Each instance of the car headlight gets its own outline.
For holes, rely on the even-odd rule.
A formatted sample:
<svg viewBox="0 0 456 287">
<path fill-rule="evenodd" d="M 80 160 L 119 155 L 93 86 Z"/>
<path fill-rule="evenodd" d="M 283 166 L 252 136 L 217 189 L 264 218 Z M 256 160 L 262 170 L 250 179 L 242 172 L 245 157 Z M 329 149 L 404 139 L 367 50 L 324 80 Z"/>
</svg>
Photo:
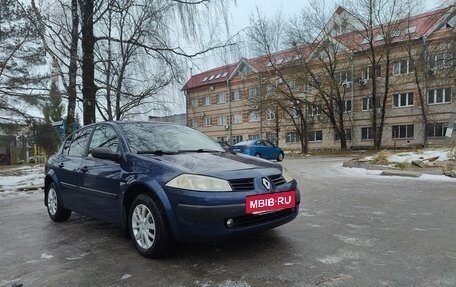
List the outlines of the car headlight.
<svg viewBox="0 0 456 287">
<path fill-rule="evenodd" d="M 216 192 L 220 192 L 233 191 L 228 181 L 221 179 L 206 176 L 187 174 L 181 174 L 167 183 L 166 186 L 175 188 L 191 190 L 197 191 Z"/>
<path fill-rule="evenodd" d="M 287 183 L 289 183 L 294 180 L 294 177 L 284 168 L 283 167 L 282 174 L 283 178 L 285 179 Z"/>
</svg>

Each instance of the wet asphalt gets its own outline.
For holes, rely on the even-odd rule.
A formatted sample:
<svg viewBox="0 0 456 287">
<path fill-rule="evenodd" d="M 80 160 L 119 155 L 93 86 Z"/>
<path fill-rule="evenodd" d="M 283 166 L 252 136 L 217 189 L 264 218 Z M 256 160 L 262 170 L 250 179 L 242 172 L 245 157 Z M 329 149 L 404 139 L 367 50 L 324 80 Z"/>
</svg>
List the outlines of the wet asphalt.
<svg viewBox="0 0 456 287">
<path fill-rule="evenodd" d="M 308 158 L 304 159 L 286 159 L 283 163 L 298 180 L 301 191 L 301 210 L 297 218 L 291 223 L 261 234 L 218 244 L 178 244 L 170 258 L 159 260 L 144 259 L 135 250 L 130 240 L 125 239 L 119 227 L 73 213 L 68 222 L 56 224 L 50 220 L 44 205 L 42 192 L 0 194 L 0 286 L 103 286 L 243 286 L 456 286 L 456 181 L 432 179 L 415 179 L 369 175 L 341 167 L 343 159 Z"/>
</svg>

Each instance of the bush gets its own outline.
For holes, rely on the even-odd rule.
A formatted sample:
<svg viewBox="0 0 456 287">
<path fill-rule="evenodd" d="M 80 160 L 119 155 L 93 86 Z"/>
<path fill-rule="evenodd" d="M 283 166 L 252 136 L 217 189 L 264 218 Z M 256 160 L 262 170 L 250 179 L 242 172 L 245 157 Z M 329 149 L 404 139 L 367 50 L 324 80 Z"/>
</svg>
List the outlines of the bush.
<svg viewBox="0 0 456 287">
<path fill-rule="evenodd" d="M 390 156 L 390 152 L 386 150 L 381 150 L 383 151 L 378 152 L 374 157 L 372 161 L 373 164 L 386 165 L 390 164 L 389 163 L 388 159 Z"/>
</svg>

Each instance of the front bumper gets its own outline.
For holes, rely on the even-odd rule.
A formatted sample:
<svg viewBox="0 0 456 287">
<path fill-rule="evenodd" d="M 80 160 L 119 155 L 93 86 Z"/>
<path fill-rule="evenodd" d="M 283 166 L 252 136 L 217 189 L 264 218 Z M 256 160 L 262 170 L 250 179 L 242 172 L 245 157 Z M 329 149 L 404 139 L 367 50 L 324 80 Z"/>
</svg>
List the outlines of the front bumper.
<svg viewBox="0 0 456 287">
<path fill-rule="evenodd" d="M 249 195 L 256 194 L 251 192 L 236 192 L 213 194 L 197 192 L 192 192 L 172 189 L 166 190 L 174 211 L 177 234 L 174 234 L 177 241 L 207 241 L 220 240 L 238 236 L 260 232 L 280 226 L 293 220 L 298 215 L 300 200 L 300 191 L 295 187 L 296 195 L 296 205 L 294 208 L 284 209 L 279 211 L 258 215 L 246 214 L 245 209 L 245 197 Z M 227 224 L 228 219 L 231 219 L 232 224 Z"/>
</svg>

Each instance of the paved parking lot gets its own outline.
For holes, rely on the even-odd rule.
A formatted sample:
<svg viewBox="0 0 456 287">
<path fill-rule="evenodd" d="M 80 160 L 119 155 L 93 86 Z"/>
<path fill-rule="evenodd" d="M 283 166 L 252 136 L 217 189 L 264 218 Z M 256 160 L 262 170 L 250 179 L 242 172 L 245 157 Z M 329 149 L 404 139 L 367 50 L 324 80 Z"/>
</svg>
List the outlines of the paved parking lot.
<svg viewBox="0 0 456 287">
<path fill-rule="evenodd" d="M 283 164 L 298 178 L 302 196 L 301 210 L 297 219 L 289 224 L 259 235 L 219 244 L 179 244 L 171 258 L 157 261 L 143 258 L 135 251 L 131 241 L 124 239 L 122 230 L 115 226 L 76 214 L 72 215 L 69 222 L 57 224 L 50 221 L 43 204 L 41 192 L 6 194 L 0 194 L 0 286 L 19 284 L 26 286 L 256 286 L 456 286 L 456 180 L 394 178 L 371 175 L 341 167 L 343 159 L 312 158 L 308 159 L 286 159 Z"/>
</svg>

